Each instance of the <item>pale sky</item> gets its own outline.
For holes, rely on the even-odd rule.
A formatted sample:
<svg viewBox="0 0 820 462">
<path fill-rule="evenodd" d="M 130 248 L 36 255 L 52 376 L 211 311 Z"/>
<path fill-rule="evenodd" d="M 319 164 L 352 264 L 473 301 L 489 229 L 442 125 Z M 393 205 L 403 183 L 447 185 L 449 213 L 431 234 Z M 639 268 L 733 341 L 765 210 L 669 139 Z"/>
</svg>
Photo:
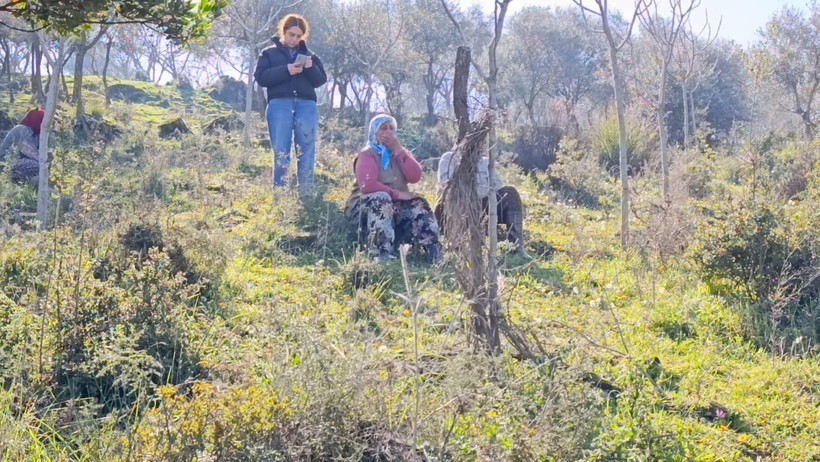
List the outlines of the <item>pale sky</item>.
<svg viewBox="0 0 820 462">
<path fill-rule="evenodd" d="M 800 7 L 806 10 L 806 0 L 701 0 L 700 6 L 693 14 L 693 24 L 703 26 L 707 11 L 710 22 L 714 27 L 721 17 L 722 21 L 719 35 L 727 39 L 731 39 L 744 46 L 756 41 L 759 37 L 757 31 L 766 24 L 772 16 L 786 5 Z M 554 6 L 578 8 L 569 0 L 511 0 L 509 13 L 514 13 L 526 6 Z M 494 0 L 456 0 L 464 6 L 469 6 L 475 4 L 481 5 L 485 11 L 491 12 L 494 4 Z M 635 0 L 610 0 L 610 7 L 623 12 L 633 8 Z M 594 0 L 585 0 L 589 4 L 594 6 Z M 658 0 L 663 4 L 668 4 L 668 0 Z"/>
</svg>

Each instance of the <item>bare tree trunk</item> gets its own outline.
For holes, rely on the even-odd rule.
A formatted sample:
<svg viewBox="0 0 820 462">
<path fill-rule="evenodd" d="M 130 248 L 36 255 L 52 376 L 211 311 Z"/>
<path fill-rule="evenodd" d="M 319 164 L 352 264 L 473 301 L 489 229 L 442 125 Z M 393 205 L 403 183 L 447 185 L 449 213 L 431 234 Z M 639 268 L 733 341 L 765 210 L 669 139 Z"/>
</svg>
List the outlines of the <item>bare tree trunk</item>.
<svg viewBox="0 0 820 462">
<path fill-rule="evenodd" d="M 684 147 L 688 148 L 690 145 L 689 118 L 689 110 L 686 79 L 683 79 L 681 85 L 682 94 L 683 102 L 683 119 L 684 141 Z"/>
<path fill-rule="evenodd" d="M 39 170 L 37 204 L 37 215 L 38 229 L 44 229 L 47 223 L 50 198 L 50 188 L 49 184 L 50 176 L 48 159 L 49 145 L 49 137 L 51 132 L 59 94 L 60 81 L 58 76 L 59 70 L 58 66 L 63 62 L 64 48 L 64 44 L 57 44 L 56 59 L 52 60 L 46 55 L 54 69 L 52 72 L 52 77 L 49 83 L 48 93 L 46 101 L 44 118 L 40 134 L 39 147 Z"/>
<path fill-rule="evenodd" d="M 340 114 L 344 113 L 345 106 L 347 99 L 347 82 L 343 81 L 339 83 L 339 99 L 340 103 L 339 108 Z"/>
<path fill-rule="evenodd" d="M 488 150 L 489 178 L 495 175 L 495 163 L 496 136 L 493 119 L 498 108 L 497 95 L 497 71 L 496 50 L 502 36 L 504 17 L 511 0 L 500 0 L 496 2 L 494 37 L 489 47 L 489 73 L 483 73 L 479 64 L 470 59 L 469 47 L 458 47 L 453 87 L 453 104 L 459 127 L 459 142 L 456 149 L 461 160 L 443 193 L 445 235 L 450 239 L 461 239 L 459 245 L 461 255 L 456 264 L 456 274 L 460 285 L 472 308 L 472 326 L 475 337 L 488 354 L 499 354 L 501 350 L 500 338 L 503 330 L 504 335 L 523 357 L 532 357 L 525 340 L 505 320 L 498 297 L 497 236 L 497 192 L 491 183 L 488 200 L 488 228 L 489 242 L 486 268 L 483 261 L 481 219 L 483 208 L 477 190 L 478 164 L 482 156 L 481 148 L 484 136 L 488 136 Z M 467 62 L 471 64 L 488 85 L 489 111 L 470 132 L 467 115 L 467 87 L 469 66 Z M 456 28 L 460 26 L 449 12 L 446 3 L 442 1 L 442 5 Z"/>
<path fill-rule="evenodd" d="M 534 111 L 534 101 L 529 101 L 531 102 L 525 103 L 525 106 L 527 110 L 527 117 L 529 121 L 531 126 L 534 127 L 537 125 L 536 123 Z"/>
<path fill-rule="evenodd" d="M 657 114 L 659 132 L 661 164 L 662 172 L 662 192 L 664 200 L 668 203 L 669 199 L 669 173 L 668 144 L 665 118 L 666 112 L 665 107 L 666 99 L 665 95 L 668 66 L 668 60 L 662 58 L 659 88 Z"/>
<path fill-rule="evenodd" d="M 490 331 L 487 340 L 487 346 L 493 354 L 501 353 L 501 339 L 499 334 L 501 330 L 501 303 L 498 297 L 498 232 L 498 192 L 490 181 L 490 188 L 487 197 L 487 235 L 488 239 L 487 260 L 487 304 L 490 314 Z M 496 141 L 495 118 L 498 107 L 498 100 L 495 77 L 497 70 L 495 59 L 495 49 L 490 47 L 490 72 L 491 78 L 487 79 L 487 93 L 489 93 L 490 127 L 487 143 L 489 148 L 487 153 L 489 178 L 493 178 L 495 174 Z"/>
<path fill-rule="evenodd" d="M 246 83 L 245 108 L 243 138 L 243 146 L 247 151 L 251 145 L 252 119 L 252 107 L 254 96 L 254 79 L 255 65 L 257 54 L 257 50 L 255 46 L 248 45 L 248 73 Z"/>
<path fill-rule="evenodd" d="M 45 95 L 43 91 L 41 67 L 43 53 L 41 49 L 39 36 L 35 34 L 32 43 L 31 51 L 32 55 L 31 83 L 32 95 L 32 101 L 41 106 L 45 100 Z"/>
<path fill-rule="evenodd" d="M 698 86 L 697 84 L 692 90 L 688 90 L 690 111 L 689 112 L 691 123 L 691 135 L 694 140 L 692 141 L 696 141 L 697 133 L 697 110 L 695 105 L 694 94 L 695 90 Z"/>
<path fill-rule="evenodd" d="M 60 84 L 61 82 L 63 94 L 68 94 L 69 92 L 65 74 L 62 70 L 61 66 L 60 69 L 56 74 L 59 78 Z"/>
<path fill-rule="evenodd" d="M 480 126 L 471 131 L 467 102 L 469 72 L 471 61 L 469 48 L 462 46 L 457 49 L 454 79 L 453 102 L 454 110 L 459 126 L 459 136 L 455 154 L 461 159 L 451 180 L 443 192 L 442 200 L 444 205 L 443 218 L 444 234 L 458 249 L 459 257 L 456 261 L 456 276 L 463 295 L 469 304 L 471 312 L 470 320 L 472 337 L 476 344 L 490 352 L 491 322 L 488 315 L 486 278 L 484 262 L 481 200 L 477 191 L 477 172 L 483 141 L 487 133 L 486 123 L 491 119 L 487 114 L 480 122 Z"/>
<path fill-rule="evenodd" d="M 567 119 L 567 132 L 572 134 L 576 139 L 579 137 L 580 131 L 580 125 L 577 117 L 575 111 L 575 106 L 570 99 L 566 99 L 564 103 L 565 107 L 565 112 Z"/>
<path fill-rule="evenodd" d="M 457 141 L 461 142 L 468 133 L 470 126 L 467 99 L 468 91 L 469 69 L 471 60 L 470 49 L 464 46 L 460 46 L 457 50 L 453 88 L 453 101 L 454 111 L 458 125 L 458 136 Z"/>
<path fill-rule="evenodd" d="M 84 62 L 87 51 L 85 34 L 83 34 L 82 39 L 77 46 L 75 61 L 74 71 L 73 94 L 72 98 L 76 104 L 75 119 L 78 123 L 84 113 L 84 103 L 82 97 L 82 92 L 84 72 Z"/>
<path fill-rule="evenodd" d="M 113 38 L 109 34 L 108 39 L 106 46 L 106 50 L 104 63 L 102 72 L 103 90 L 105 94 L 105 103 L 107 108 L 111 102 L 107 89 L 108 91 L 107 73 L 110 61 L 110 56 L 111 50 L 113 43 Z"/>
<path fill-rule="evenodd" d="M 427 112 L 425 121 L 428 126 L 432 126 L 436 124 L 437 120 L 437 117 L 435 113 L 435 96 L 436 92 L 435 79 L 435 75 L 433 67 L 433 61 L 428 61 L 427 66 L 426 74 L 424 77 L 424 84 L 427 92 L 425 96 Z"/>
<path fill-rule="evenodd" d="M 4 60 L 4 68 L 7 78 L 8 87 L 9 95 L 9 100 L 10 104 L 14 104 L 15 101 L 13 85 L 12 84 L 12 78 L 11 59 L 10 55 L 11 51 L 9 46 L 7 40 L 3 39 L 1 43 L 5 53 Z"/>
<path fill-rule="evenodd" d="M 0 69 L 0 74 L 6 73 L 10 63 L 9 54 L 10 52 L 5 37 L 0 37 L 0 48 L 2 48 L 4 55 L 3 60 L 2 69 Z"/>
<path fill-rule="evenodd" d="M 84 102 L 82 97 L 84 72 L 84 65 L 87 52 L 95 46 L 106 32 L 108 25 L 102 25 L 97 34 L 89 43 L 86 33 L 83 32 L 80 40 L 76 46 L 76 53 L 74 74 L 73 99 L 76 105 L 76 114 L 75 118 L 77 122 L 82 122 L 82 116 L 85 112 L 84 107 Z M 88 128 L 83 124 L 84 130 Z"/>
<path fill-rule="evenodd" d="M 810 140 L 813 140 L 815 136 L 815 129 L 816 125 L 811 119 L 811 113 L 808 109 L 801 114 L 801 118 L 804 124 L 804 129 L 806 137 Z"/>
<path fill-rule="evenodd" d="M 628 163 L 628 152 L 625 113 L 624 89 L 623 78 L 619 66 L 617 54 L 618 50 L 612 45 L 610 48 L 610 59 L 614 84 L 614 95 L 616 102 L 616 108 L 619 130 L 619 161 L 620 177 L 622 189 L 621 206 L 621 245 L 623 249 L 627 248 L 629 241 L 629 207 L 630 199 Z"/>
<path fill-rule="evenodd" d="M 67 63 L 71 56 L 75 52 L 73 47 L 68 53 L 68 54 L 64 56 L 63 60 L 56 64 L 57 71 L 52 74 L 57 75 L 60 80 L 62 86 L 63 94 L 68 95 L 69 91 L 64 70 Z"/>
<path fill-rule="evenodd" d="M 686 34 L 685 28 L 689 23 L 691 12 L 700 5 L 700 0 L 668 0 L 668 5 L 671 11 L 671 17 L 667 19 L 662 19 L 659 9 L 660 1 L 649 1 L 639 16 L 640 22 L 644 27 L 645 32 L 653 39 L 658 49 L 660 61 L 660 69 L 657 102 L 657 120 L 659 132 L 662 173 L 662 193 L 664 201 L 669 202 L 669 166 L 665 103 L 666 99 L 666 86 L 670 60 L 673 58 L 678 40 L 682 34 Z"/>
<path fill-rule="evenodd" d="M 500 353 L 500 326 L 501 322 L 500 307 L 500 302 L 498 298 L 498 268 L 497 263 L 498 245 L 497 232 L 498 226 L 497 203 L 497 192 L 492 181 L 489 181 L 488 208 L 488 285 L 487 303 L 490 314 L 490 330 L 487 340 L 489 350 L 494 354 Z M 491 119 L 489 127 L 488 142 L 488 168 L 489 178 L 493 178 L 495 174 L 495 165 L 497 136 L 495 127 L 496 123 L 495 119 L 497 108 L 497 92 L 495 75 L 497 71 L 495 59 L 495 50 L 491 47 L 490 56 L 490 72 L 492 77 L 487 80 L 488 90 L 489 110 Z"/>
<path fill-rule="evenodd" d="M 373 95 L 375 91 L 373 87 L 372 77 L 372 73 L 368 71 L 368 77 L 367 86 L 364 93 L 364 98 L 363 103 L 361 108 L 362 114 L 362 125 L 367 124 L 369 120 L 370 109 L 370 105 Z"/>
<path fill-rule="evenodd" d="M 350 82 L 350 89 L 353 93 L 355 100 L 350 102 L 353 104 L 353 110 L 357 111 L 360 118 L 362 118 L 364 109 L 363 108 L 365 104 L 363 101 L 364 96 L 360 93 L 362 93 L 357 87 L 354 82 Z"/>
<path fill-rule="evenodd" d="M 488 254 L 487 259 L 488 283 L 487 304 L 490 315 L 490 332 L 487 341 L 489 350 L 494 354 L 499 354 L 501 350 L 500 335 L 501 327 L 504 322 L 499 297 L 499 287 L 498 280 L 499 276 L 497 260 L 498 248 L 498 235 L 497 192 L 492 181 L 489 181 L 488 208 Z M 488 143 L 488 174 L 490 179 L 495 176 L 495 167 L 497 143 L 496 124 L 496 115 L 498 110 L 497 91 L 497 76 L 498 72 L 497 55 L 497 47 L 502 38 L 504 19 L 511 0 L 496 0 L 494 37 L 489 47 L 489 66 L 488 73 L 485 79 L 488 89 L 489 112 L 491 119 L 489 124 Z"/>
</svg>

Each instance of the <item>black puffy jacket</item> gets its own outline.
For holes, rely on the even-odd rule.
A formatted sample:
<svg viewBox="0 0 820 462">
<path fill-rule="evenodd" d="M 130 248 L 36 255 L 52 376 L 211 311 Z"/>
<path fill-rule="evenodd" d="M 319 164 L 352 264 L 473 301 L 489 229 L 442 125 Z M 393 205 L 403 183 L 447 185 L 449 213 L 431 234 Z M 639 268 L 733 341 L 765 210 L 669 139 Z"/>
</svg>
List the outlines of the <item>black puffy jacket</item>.
<svg viewBox="0 0 820 462">
<path fill-rule="evenodd" d="M 312 57 L 313 67 L 304 69 L 300 74 L 290 75 L 287 65 L 293 63 L 295 56 L 291 57 L 287 47 L 282 44 L 277 36 L 273 38 L 274 45 L 263 50 L 258 59 L 254 76 L 256 81 L 260 86 L 265 87 L 268 101 L 279 98 L 295 98 L 317 101 L 315 89 L 326 83 L 327 77 L 320 58 L 308 49 L 304 41 L 300 42 L 297 52 Z"/>
</svg>

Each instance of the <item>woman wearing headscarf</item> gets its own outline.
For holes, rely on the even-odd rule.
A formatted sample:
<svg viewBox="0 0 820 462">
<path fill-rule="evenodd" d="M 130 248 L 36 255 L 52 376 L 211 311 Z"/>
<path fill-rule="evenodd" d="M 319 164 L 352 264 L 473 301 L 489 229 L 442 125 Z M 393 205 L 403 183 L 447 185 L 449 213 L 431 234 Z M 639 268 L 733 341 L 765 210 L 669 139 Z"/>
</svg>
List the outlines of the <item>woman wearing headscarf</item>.
<svg viewBox="0 0 820 462">
<path fill-rule="evenodd" d="M 320 60 L 306 45 L 310 29 L 308 22 L 299 14 L 289 14 L 279 22 L 279 36 L 273 38 L 273 45 L 263 50 L 258 59 L 254 76 L 257 83 L 266 89 L 268 102 L 266 112 L 270 138 L 274 153 L 274 187 L 284 187 L 286 174 L 291 161 L 292 140 L 297 146 L 297 179 L 300 196 L 312 195 L 314 187 L 315 149 L 318 127 L 317 97 L 315 89 L 327 83 L 327 76 Z"/>
<path fill-rule="evenodd" d="M 14 127 L 8 132 L 0 145 L 0 162 L 5 161 L 8 156 L 12 167 L 12 179 L 21 182 L 36 183 L 39 175 L 39 137 L 45 112 L 41 109 L 34 109 L 29 111 L 19 124 Z"/>
<path fill-rule="evenodd" d="M 409 151 L 403 147 L 396 136 L 397 121 L 389 115 L 381 114 L 374 117 L 369 123 L 367 145 L 358 153 L 354 163 L 356 182 L 345 212 L 360 242 L 367 244 L 372 257 L 378 261 L 394 260 L 396 244 L 409 240 L 415 245 L 424 247 L 431 262 L 437 265 L 441 260 L 441 249 L 439 241 L 439 228 L 434 215 L 427 201 L 409 190 L 408 185 L 419 181 L 422 176 L 422 167 Z"/>
</svg>

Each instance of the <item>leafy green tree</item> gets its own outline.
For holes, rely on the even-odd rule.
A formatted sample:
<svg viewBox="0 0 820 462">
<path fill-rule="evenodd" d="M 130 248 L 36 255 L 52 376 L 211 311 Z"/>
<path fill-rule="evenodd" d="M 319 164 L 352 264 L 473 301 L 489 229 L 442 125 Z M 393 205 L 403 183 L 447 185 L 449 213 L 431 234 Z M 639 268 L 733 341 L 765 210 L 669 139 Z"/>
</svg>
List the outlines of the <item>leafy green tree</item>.
<svg viewBox="0 0 820 462">
<path fill-rule="evenodd" d="M 520 99 L 526 108 L 530 123 L 534 125 L 542 124 L 537 109 L 544 107 L 548 99 L 557 99 L 564 108 L 568 128 L 577 134 L 579 126 L 575 112 L 576 107 L 583 99 L 595 94 L 603 94 L 606 90 L 606 83 L 599 80 L 597 76 L 606 65 L 605 45 L 599 35 L 589 33 L 585 27 L 581 15 L 575 10 L 556 8 L 530 7 L 522 10 L 510 19 L 510 40 L 506 43 L 503 68 L 505 81 L 513 99 Z"/>
<path fill-rule="evenodd" d="M 813 107 L 820 87 L 820 6 L 815 0 L 808 3 L 809 11 L 807 16 L 798 8 L 786 6 L 768 22 L 763 33 L 763 40 L 758 46 L 768 57 L 770 77 L 788 92 L 792 101 L 790 111 L 798 115 L 803 123 L 806 136 L 810 138 L 814 137 L 818 123 L 816 109 Z"/>
<path fill-rule="evenodd" d="M 378 90 L 378 77 L 388 72 L 393 67 L 391 63 L 400 53 L 396 48 L 402 33 L 403 24 L 399 15 L 390 6 L 388 2 L 371 2 L 359 1 L 343 5 L 339 8 L 330 39 L 341 48 L 337 51 L 348 54 L 341 62 L 344 70 L 351 79 L 349 88 L 353 93 L 361 124 L 367 121 L 371 103 Z M 338 53 L 333 58 L 339 58 Z"/>
<path fill-rule="evenodd" d="M 641 0 L 636 4 L 630 21 L 625 29 L 619 28 L 608 8 L 608 0 L 594 0 L 590 1 L 578 0 L 572 1 L 580 8 L 585 17 L 590 15 L 600 21 L 601 31 L 604 35 L 609 46 L 609 60 L 614 92 L 619 128 L 619 157 L 620 177 L 622 190 L 621 201 L 621 246 L 625 250 L 629 242 L 629 218 L 630 190 L 629 190 L 627 133 L 625 114 L 626 103 L 624 77 L 619 58 L 620 51 L 629 43 L 637 17 L 645 11 L 651 5 L 654 0 Z M 586 4 L 595 4 L 590 6 Z"/>
<path fill-rule="evenodd" d="M 43 52 L 52 71 L 46 101 L 44 118 L 40 135 L 39 159 L 40 163 L 37 208 L 38 226 L 42 227 L 47 223 L 50 194 L 49 185 L 48 142 L 52 127 L 59 94 L 59 74 L 69 50 L 76 44 L 77 34 L 92 24 L 137 23 L 154 26 L 173 39 L 184 41 L 203 36 L 212 21 L 226 4 L 226 0 L 156 0 L 148 1 L 126 0 L 32 0 L 23 2 L 19 0 L 5 0 L 0 6 L 0 12 L 10 13 L 22 19 L 36 29 Z"/>
<path fill-rule="evenodd" d="M 343 112 L 348 103 L 353 103 L 349 91 L 359 68 L 357 59 L 353 56 L 350 44 L 346 38 L 348 34 L 344 31 L 341 15 L 346 6 L 332 0 L 311 0 L 304 3 L 305 8 L 304 12 L 311 25 L 310 48 L 320 56 L 327 72 L 329 77 L 329 103 L 331 107 L 339 101 L 339 111 Z"/>
<path fill-rule="evenodd" d="M 246 149 L 250 147 L 250 136 L 253 130 L 252 108 L 254 83 L 253 78 L 257 58 L 262 48 L 269 43 L 271 37 L 275 31 L 280 14 L 286 6 L 285 0 L 234 0 L 225 10 L 225 20 L 221 22 L 221 39 L 228 38 L 244 51 L 245 63 L 242 69 L 246 79 L 243 142 Z"/>
<path fill-rule="evenodd" d="M 94 47 L 105 34 L 110 26 L 109 24 L 103 24 L 90 34 L 86 30 L 81 31 L 75 44 L 74 75 L 73 98 L 76 108 L 75 119 L 78 123 L 83 121 L 82 116 L 84 112 L 84 102 L 82 98 L 83 82 L 85 63 L 85 58 L 89 50 Z"/>
<path fill-rule="evenodd" d="M 670 143 L 685 143 L 687 125 L 685 119 L 695 119 L 701 123 L 705 122 L 716 132 L 728 132 L 736 123 L 750 120 L 750 100 L 747 84 L 750 80 L 750 74 L 744 62 L 743 52 L 736 43 L 725 40 L 718 40 L 702 50 L 703 65 L 699 66 L 699 70 L 688 77 L 685 84 L 681 78 L 670 79 L 668 97 L 665 105 L 667 129 Z M 684 104 L 683 94 L 688 96 Z"/>
<path fill-rule="evenodd" d="M 33 26 L 68 34 L 72 33 L 90 24 L 119 23 L 138 23 L 154 26 L 169 36 L 184 41 L 202 36 L 207 30 L 211 21 L 227 5 L 227 0 L 43 0 L 0 0 L 0 12 L 9 13 L 24 20 Z"/>
<path fill-rule="evenodd" d="M 415 0 L 408 2 L 405 38 L 412 52 L 412 61 L 423 66 L 422 80 L 425 91 L 426 114 L 425 119 L 426 123 L 433 125 L 436 121 L 436 100 L 452 65 L 455 55 L 455 47 L 459 41 L 458 33 L 453 27 L 446 15 L 439 0 Z"/>
</svg>

